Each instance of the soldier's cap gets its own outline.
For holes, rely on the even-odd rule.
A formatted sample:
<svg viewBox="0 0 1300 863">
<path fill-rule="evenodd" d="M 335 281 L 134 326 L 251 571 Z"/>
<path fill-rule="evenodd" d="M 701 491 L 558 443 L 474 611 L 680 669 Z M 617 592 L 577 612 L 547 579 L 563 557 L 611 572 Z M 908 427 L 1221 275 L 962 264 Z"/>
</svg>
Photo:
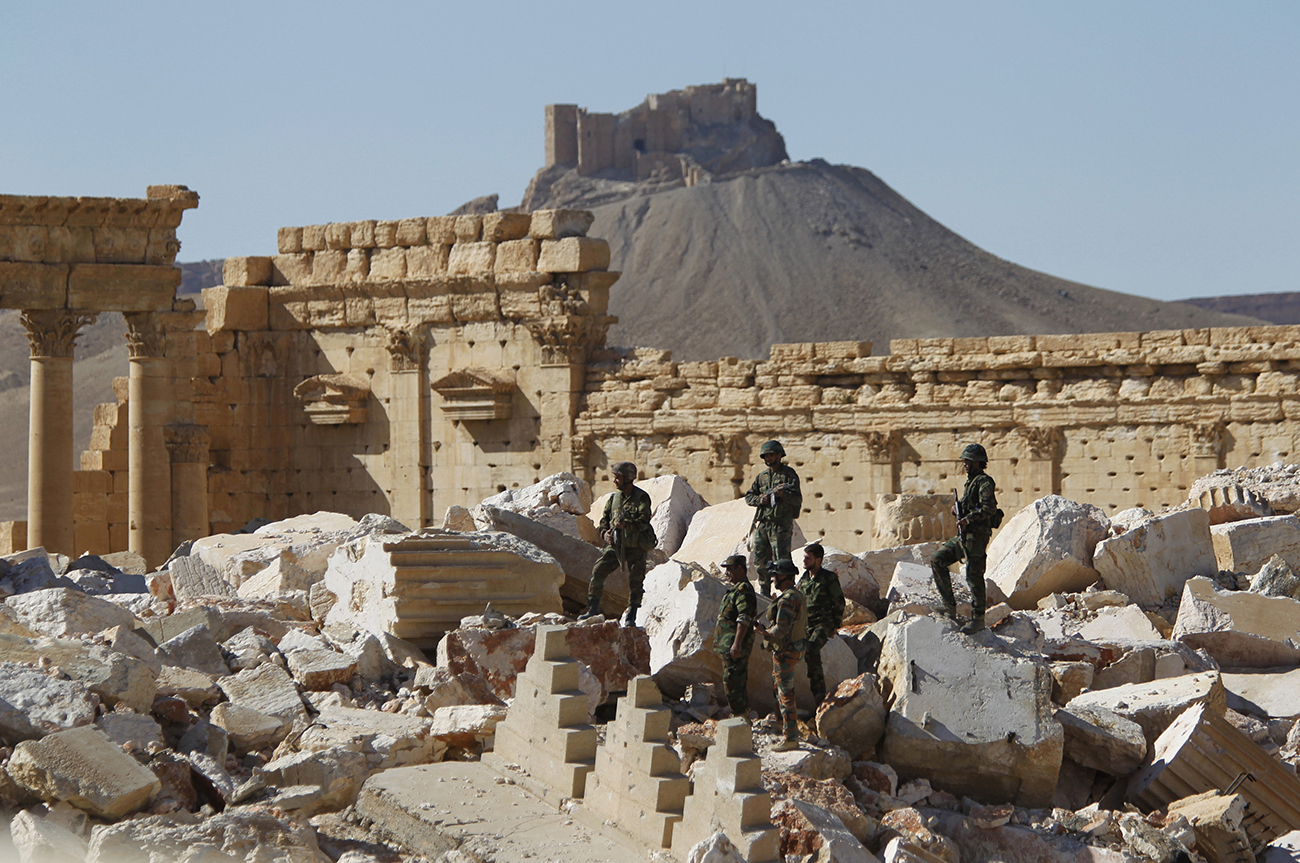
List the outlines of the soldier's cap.
<svg viewBox="0 0 1300 863">
<path fill-rule="evenodd" d="M 961 452 L 960 458 L 964 460 L 968 460 L 987 464 L 988 460 L 987 452 L 983 446 L 979 444 L 969 444 Z"/>
<path fill-rule="evenodd" d="M 809 553 L 818 558 L 825 558 L 825 551 L 823 547 L 820 543 L 811 543 L 804 548 L 805 553 Z"/>
<path fill-rule="evenodd" d="M 798 568 L 791 560 L 781 559 L 769 565 L 769 569 L 777 575 L 783 575 L 794 576 L 798 574 Z"/>
<path fill-rule="evenodd" d="M 779 441 L 773 440 L 769 440 L 762 444 L 760 448 L 760 457 L 770 453 L 774 453 L 782 457 L 786 454 L 782 445 Z"/>
<path fill-rule="evenodd" d="M 634 463 L 623 461 L 614 463 L 611 468 L 612 473 L 634 479 L 636 478 L 638 472 Z"/>
<path fill-rule="evenodd" d="M 723 568 L 729 567 L 734 565 L 748 568 L 748 563 L 744 555 L 735 554 L 726 558 L 722 563 Z"/>
</svg>

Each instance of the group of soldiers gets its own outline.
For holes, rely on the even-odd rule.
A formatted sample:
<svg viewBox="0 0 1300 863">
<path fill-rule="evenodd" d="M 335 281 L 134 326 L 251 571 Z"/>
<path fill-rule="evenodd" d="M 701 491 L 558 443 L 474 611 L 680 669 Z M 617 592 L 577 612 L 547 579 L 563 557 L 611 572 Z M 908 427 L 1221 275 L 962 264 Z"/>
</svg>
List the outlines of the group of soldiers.
<svg viewBox="0 0 1300 863">
<path fill-rule="evenodd" d="M 749 721 L 748 664 L 756 634 L 763 635 L 763 646 L 772 653 L 775 696 L 785 737 L 776 749 L 795 749 L 800 742 L 794 684 L 796 666 L 803 660 L 814 702 L 820 704 L 828 694 L 820 651 L 843 623 L 845 600 L 838 575 L 822 566 L 825 553 L 819 542 L 804 547 L 802 577 L 792 558 L 793 528 L 803 504 L 799 477 L 793 468 L 782 462 L 786 452 L 779 441 L 763 443 L 759 455 L 767 467 L 754 480 L 744 500 L 756 510 L 748 543 L 758 575 L 759 592 L 771 602 L 761 615 L 758 596 L 748 577 L 747 557 L 734 553 L 720 564 L 731 587 L 721 602 L 713 643 L 724 664 L 724 687 L 732 715 Z M 952 565 L 966 560 L 965 577 L 971 593 L 972 617 L 961 626 L 962 633 L 975 634 L 984 628 L 986 550 L 993 530 L 1000 525 L 1003 513 L 997 506 L 994 481 L 985 471 L 989 456 L 980 444 L 970 444 L 959 455 L 968 476 L 963 492 L 953 502 L 958 534 L 944 543 L 930 561 L 941 604 L 938 611 L 960 623 L 949 570 Z M 649 495 L 634 484 L 638 471 L 630 462 L 618 462 L 611 468 L 616 489 L 604 508 L 599 530 L 606 545 L 593 569 L 584 619 L 601 614 L 601 598 L 606 577 L 621 566 L 629 573 L 629 602 L 621 623 L 632 626 L 642 600 L 647 553 L 658 542 L 650 523 L 652 508 Z"/>
</svg>

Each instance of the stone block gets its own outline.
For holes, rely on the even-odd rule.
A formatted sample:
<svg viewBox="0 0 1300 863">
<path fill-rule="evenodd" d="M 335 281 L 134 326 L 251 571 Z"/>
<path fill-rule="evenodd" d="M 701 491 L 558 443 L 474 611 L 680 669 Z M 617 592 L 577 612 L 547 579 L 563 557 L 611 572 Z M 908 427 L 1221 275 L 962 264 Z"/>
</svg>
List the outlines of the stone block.
<svg viewBox="0 0 1300 863">
<path fill-rule="evenodd" d="M 348 684 L 359 667 L 355 658 L 329 650 L 299 650 L 287 653 L 287 663 L 293 678 L 309 691 L 329 691 L 335 684 Z"/>
<path fill-rule="evenodd" d="M 70 308 L 91 308 L 102 311 L 171 311 L 176 288 L 180 285 L 181 273 L 178 267 L 137 264 L 81 264 L 72 264 L 68 277 L 68 301 Z M 6 304 L 12 299 L 6 293 Z"/>
<path fill-rule="evenodd" d="M 1039 600 L 1053 593 L 1067 593 L 1081 590 L 1098 579 L 1098 572 L 1093 567 L 1093 553 L 1098 543 L 1109 535 L 1109 521 L 1099 508 L 1050 494 L 1023 508 L 998 531 L 988 546 L 989 567 L 987 577 L 998 585 L 1011 607 L 1022 610 L 1035 608 Z"/>
<path fill-rule="evenodd" d="M 1102 707 L 1140 724 L 1147 740 L 1152 742 L 1182 713 L 1193 705 L 1204 704 L 1213 713 L 1222 716 L 1226 708 L 1226 693 L 1219 672 L 1213 671 L 1142 683 L 1128 684 L 1107 689 L 1082 693 L 1065 705 L 1068 709 Z"/>
<path fill-rule="evenodd" d="M 230 673 L 223 656 L 222 650 L 206 625 L 197 625 L 161 643 L 158 648 L 163 655 L 165 664 L 200 671 L 212 677 L 224 677 Z"/>
<path fill-rule="evenodd" d="M 427 224 L 427 218 L 400 219 L 396 225 L 395 241 L 397 246 L 416 246 L 426 244 L 427 240 L 426 228 Z"/>
<path fill-rule="evenodd" d="M 455 217 L 454 228 L 456 243 L 474 243 L 480 241 L 482 234 L 482 216 L 470 214 Z"/>
<path fill-rule="evenodd" d="M 1204 649 L 1224 668 L 1266 668 L 1300 663 L 1300 601 L 1287 597 L 1271 597 L 1247 591 L 1220 591 L 1209 578 L 1192 578 L 1185 584 L 1172 637 L 1195 649 Z"/>
<path fill-rule="evenodd" d="M 263 713 L 250 707 L 230 702 L 223 702 L 212 708 L 211 723 L 224 730 L 228 736 L 230 745 L 238 752 L 256 751 L 273 746 L 282 741 L 291 729 L 291 725 L 280 718 Z"/>
<path fill-rule="evenodd" d="M 337 748 L 344 748 L 364 753 L 371 770 L 385 770 L 406 765 L 429 763 L 440 760 L 447 746 L 432 735 L 432 721 L 428 718 L 345 707 L 327 707 L 300 736 L 296 745 L 300 751 L 326 751 Z"/>
<path fill-rule="evenodd" d="M 277 248 L 280 254 L 295 254 L 303 251 L 304 230 L 300 227 L 280 227 L 277 233 Z"/>
<path fill-rule="evenodd" d="M 530 213 L 498 212 L 484 214 L 482 224 L 482 241 L 498 243 L 523 239 L 529 235 L 532 218 Z"/>
<path fill-rule="evenodd" d="M 1122 534 L 1099 542 L 1094 552 L 1094 565 L 1107 587 L 1122 592 L 1140 605 L 1157 606 L 1181 591 L 1185 581 L 1195 576 L 1216 573 L 1218 569 L 1206 510 L 1190 509 L 1170 513 L 1140 522 Z"/>
<path fill-rule="evenodd" d="M 357 222 L 351 223 L 350 241 L 353 248 L 362 249 L 371 249 L 375 247 L 375 234 L 376 220 L 364 220 Z"/>
<path fill-rule="evenodd" d="M 115 820 L 145 807 L 161 788 L 161 783 L 149 769 L 139 764 L 97 728 L 84 727 L 50 734 L 38 741 L 26 741 L 18 744 L 8 762 L 5 772 L 20 786 L 48 802 L 65 801 L 96 817 Z"/>
<path fill-rule="evenodd" d="M 1063 750 L 1063 731 L 1051 714 L 1052 677 L 1045 666 L 1003 651 L 996 637 L 975 641 L 959 634 L 951 622 L 930 617 L 909 618 L 890 628 L 882 644 L 879 672 L 894 698 L 880 751 L 882 760 L 894 767 L 902 779 L 925 777 L 937 788 L 991 802 L 1010 802 L 1030 807 L 1048 805 L 1057 782 Z M 982 705 L 980 710 L 968 709 L 972 703 Z"/>
<path fill-rule="evenodd" d="M 594 220 L 594 215 L 589 211 L 579 210 L 551 209 L 534 211 L 531 215 L 529 236 L 536 239 L 559 239 L 573 237 L 585 237 Z"/>
<path fill-rule="evenodd" d="M 223 285 L 227 287 L 265 286 L 271 285 L 271 258 L 266 256 L 237 256 L 226 258 L 223 263 L 222 274 Z"/>
<path fill-rule="evenodd" d="M 451 247 L 448 260 L 448 273 L 452 275 L 458 275 L 489 273 L 493 271 L 497 248 L 496 243 L 484 242 L 458 243 Z"/>
<path fill-rule="evenodd" d="M 70 267 L 65 264 L 54 265 L 30 262 L 0 261 L 0 284 L 4 285 L 4 300 L 6 307 L 25 309 L 57 309 L 66 308 Z"/>
<path fill-rule="evenodd" d="M 436 217 L 428 217 L 426 221 L 426 234 L 428 243 L 432 245 L 442 245 L 449 246 L 457 242 L 456 227 L 456 216 L 438 216 Z"/>
<path fill-rule="evenodd" d="M 224 331 L 241 331 L 252 332 L 263 331 L 269 328 L 268 294 L 266 288 L 254 287 L 222 287 L 204 288 L 202 292 L 206 311 L 205 326 L 209 333 Z"/>
<path fill-rule="evenodd" d="M 212 860 L 265 860 L 269 863 L 292 863 L 321 860 L 325 855 L 317 843 L 315 830 L 307 823 L 288 818 L 268 805 L 230 808 L 209 818 L 191 819 L 173 813 L 132 819 L 98 828 L 92 834 L 87 860 L 96 863 L 143 863 L 147 861 Z"/>
<path fill-rule="evenodd" d="M 328 226 L 324 225 L 310 225 L 302 227 L 302 247 L 303 251 L 319 251 L 327 248 L 326 231 Z"/>
<path fill-rule="evenodd" d="M 86 815 L 66 804 L 56 804 L 52 806 L 42 805 L 18 812 L 10 823 L 10 834 L 19 863 L 84 863 L 88 852 L 87 842 L 84 837 Z"/>
<path fill-rule="evenodd" d="M 236 596 L 236 589 L 222 572 L 207 563 L 199 556 L 191 555 L 174 558 L 168 565 L 173 591 L 177 599 L 183 601 L 197 599 L 204 596 Z"/>
<path fill-rule="evenodd" d="M 1287 719 L 1300 715 L 1300 669 L 1291 667 L 1268 669 L 1250 669 L 1223 673 L 1222 678 L 1227 694 L 1227 704 L 1229 708 L 1267 720 L 1274 719 Z"/>
<path fill-rule="evenodd" d="M 1295 514 L 1269 517 L 1253 518 L 1214 525 L 1211 529 L 1214 552 L 1220 570 L 1244 573 L 1255 573 L 1275 554 L 1279 554 L 1292 568 L 1300 568 L 1300 520 Z"/>
<path fill-rule="evenodd" d="M 96 704 L 86 687 L 79 682 L 55 678 L 38 669 L 4 661 L 0 666 L 0 743 L 11 746 L 23 740 L 36 739 L 53 732 L 88 725 L 94 722 Z"/>
<path fill-rule="evenodd" d="M 816 710 L 815 726 L 819 735 L 854 756 L 874 751 L 884 732 L 888 712 L 875 675 L 867 673 L 841 683 Z"/>
<path fill-rule="evenodd" d="M 118 625 L 134 628 L 137 624 L 135 616 L 120 605 L 70 588 L 53 587 L 9 597 L 5 602 L 9 609 L 34 632 L 53 637 L 93 635 Z"/>
<path fill-rule="evenodd" d="M 637 486 L 648 493 L 651 499 L 652 513 L 651 525 L 657 537 L 657 547 L 669 557 L 674 556 L 681 547 L 689 530 L 690 524 L 696 513 L 708 506 L 707 501 L 694 490 L 685 478 L 672 474 L 637 481 Z M 594 522 L 599 522 L 603 515 L 604 508 L 612 493 L 596 498 L 587 516 Z"/>
<path fill-rule="evenodd" d="M 405 248 L 406 272 L 406 277 L 410 279 L 423 278 L 429 278 L 447 274 L 452 245 L 435 244 Z M 372 259 L 372 278 L 374 272 L 373 257 Z"/>
<path fill-rule="evenodd" d="M 1061 723 L 1065 737 L 1064 756 L 1085 767 L 1119 777 L 1128 776 L 1140 766 L 1147 753 L 1148 742 L 1140 725 L 1104 707 L 1080 705 L 1055 710 L 1054 717 Z"/>
<path fill-rule="evenodd" d="M 289 726 L 296 720 L 306 720 L 307 714 L 301 697 L 288 673 L 273 663 L 268 663 L 219 680 L 217 684 L 230 702 L 282 720 Z"/>
<path fill-rule="evenodd" d="M 771 797 L 764 789 L 757 769 L 758 761 L 753 752 L 752 733 L 742 719 L 734 718 L 718 723 L 717 739 L 703 760 L 694 766 L 694 793 L 685 801 L 682 821 L 673 828 L 672 852 L 680 860 L 686 860 L 691 849 L 720 832 L 725 833 L 745 860 L 755 863 L 781 860 L 778 831 L 771 823 Z"/>
<path fill-rule="evenodd" d="M 331 223 L 325 226 L 325 239 L 327 248 L 335 250 L 347 250 L 352 248 L 351 236 L 352 230 L 352 223 Z"/>
<path fill-rule="evenodd" d="M 107 713 L 95 723 L 110 740 L 119 746 L 134 744 L 137 749 L 144 749 L 151 743 L 156 743 L 160 748 L 166 746 L 159 723 L 151 716 L 132 713 Z"/>
<path fill-rule="evenodd" d="M 536 272 L 540 246 L 539 241 L 534 239 L 517 239 L 503 242 L 497 245 L 494 266 L 494 271 L 498 273 Z"/>
<path fill-rule="evenodd" d="M 372 252 L 370 260 L 370 278 L 379 281 L 404 279 L 407 275 L 407 249 L 398 247 L 394 248 L 379 249 Z"/>
<path fill-rule="evenodd" d="M 732 554 L 743 554 L 749 559 L 748 539 L 754 518 L 754 508 L 747 505 L 742 497 L 700 509 L 692 516 L 689 528 L 675 556 L 678 560 L 694 562 L 708 570 L 711 564 L 716 565 Z M 796 521 L 791 547 L 800 547 L 807 543 L 802 531 Z M 748 577 L 757 582 L 758 575 L 751 562 Z"/>
<path fill-rule="evenodd" d="M 608 269 L 610 258 L 610 250 L 606 240 L 586 237 L 570 237 L 563 239 L 542 241 L 537 268 L 540 272 L 561 273 L 574 273 L 592 271 L 603 271 Z"/>
<path fill-rule="evenodd" d="M 454 746 L 464 749 L 476 749 L 492 738 L 497 725 L 508 714 L 505 705 L 489 704 L 485 705 L 458 705 L 442 707 L 434 711 L 430 734 L 449 746 Z"/>
</svg>

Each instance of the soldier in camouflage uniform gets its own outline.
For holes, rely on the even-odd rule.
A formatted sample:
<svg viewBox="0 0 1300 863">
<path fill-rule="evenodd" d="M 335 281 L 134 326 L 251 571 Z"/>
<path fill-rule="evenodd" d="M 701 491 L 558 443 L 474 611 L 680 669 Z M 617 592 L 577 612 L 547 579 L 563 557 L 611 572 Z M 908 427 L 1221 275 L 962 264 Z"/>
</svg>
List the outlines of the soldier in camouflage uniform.
<svg viewBox="0 0 1300 863">
<path fill-rule="evenodd" d="M 780 593 L 761 620 L 755 623 L 755 627 L 765 635 L 765 647 L 772 652 L 774 680 L 778 709 L 783 722 L 785 739 L 774 747 L 777 752 L 798 748 L 799 734 L 795 693 L 795 669 L 802 656 L 807 632 L 807 604 L 804 596 L 795 586 L 796 566 L 788 560 L 778 560 L 773 567 L 777 587 Z"/>
<path fill-rule="evenodd" d="M 956 606 L 949 570 L 950 565 L 966 560 L 965 576 L 972 595 L 972 620 L 961 628 L 963 633 L 972 634 L 983 629 L 986 606 L 985 589 L 986 551 L 993 529 L 1000 520 L 1001 512 L 997 506 L 994 480 L 984 472 L 988 459 L 985 449 L 980 444 L 971 444 L 964 448 L 961 457 L 967 472 L 967 481 L 959 502 L 958 536 L 948 539 L 933 556 L 931 563 L 934 580 L 942 601 L 942 612 L 956 620 Z"/>
<path fill-rule="evenodd" d="M 808 630 L 804 657 L 810 688 L 814 700 L 818 705 L 824 700 L 827 690 L 821 658 L 821 650 L 843 623 L 845 600 L 838 575 L 822 567 L 824 549 L 819 543 L 812 543 L 805 548 L 803 559 L 804 571 L 797 588 L 806 596 L 808 611 Z"/>
<path fill-rule="evenodd" d="M 769 564 L 775 560 L 792 561 L 791 544 L 794 522 L 803 508 L 799 477 L 791 467 L 780 462 L 786 453 L 778 441 L 770 440 L 761 445 L 760 456 L 768 468 L 757 476 L 745 498 L 747 504 L 756 508 L 750 539 L 754 565 L 759 575 L 760 589 L 764 596 L 771 596 Z"/>
<path fill-rule="evenodd" d="M 724 686 L 733 717 L 741 718 L 749 723 L 748 666 L 754 638 L 754 626 L 757 614 L 757 600 L 754 589 L 747 576 L 747 561 L 743 555 L 731 555 L 722 564 L 731 588 L 722 601 L 714 634 L 714 647 L 724 663 Z"/>
<path fill-rule="evenodd" d="M 634 626 L 637 611 L 642 600 L 647 551 L 656 546 L 656 537 L 650 524 L 652 509 L 650 495 L 633 484 L 637 474 L 636 466 L 629 462 L 617 462 L 611 469 L 616 490 L 607 501 L 598 530 L 607 544 L 593 568 L 588 590 L 588 608 L 578 619 L 584 619 L 601 614 L 601 598 L 606 577 L 623 565 L 628 569 L 629 603 L 622 620 L 624 626 Z"/>
</svg>

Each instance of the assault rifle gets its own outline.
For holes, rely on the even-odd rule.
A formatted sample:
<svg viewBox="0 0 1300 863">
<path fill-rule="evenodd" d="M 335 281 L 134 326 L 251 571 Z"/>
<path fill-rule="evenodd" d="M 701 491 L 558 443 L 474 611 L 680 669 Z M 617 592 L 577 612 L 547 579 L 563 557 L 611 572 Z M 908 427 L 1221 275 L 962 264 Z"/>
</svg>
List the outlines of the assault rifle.
<svg viewBox="0 0 1300 863">
<path fill-rule="evenodd" d="M 963 559 L 965 555 L 965 530 L 961 522 L 963 515 L 961 505 L 961 500 L 957 489 L 953 488 L 953 502 L 952 511 L 957 520 L 958 531 L 958 535 L 962 550 Z"/>
<path fill-rule="evenodd" d="M 793 489 L 793 484 L 789 483 L 782 483 L 773 487 L 766 492 L 764 496 L 765 503 L 769 509 L 775 509 L 778 495 L 777 492 Z"/>
</svg>

